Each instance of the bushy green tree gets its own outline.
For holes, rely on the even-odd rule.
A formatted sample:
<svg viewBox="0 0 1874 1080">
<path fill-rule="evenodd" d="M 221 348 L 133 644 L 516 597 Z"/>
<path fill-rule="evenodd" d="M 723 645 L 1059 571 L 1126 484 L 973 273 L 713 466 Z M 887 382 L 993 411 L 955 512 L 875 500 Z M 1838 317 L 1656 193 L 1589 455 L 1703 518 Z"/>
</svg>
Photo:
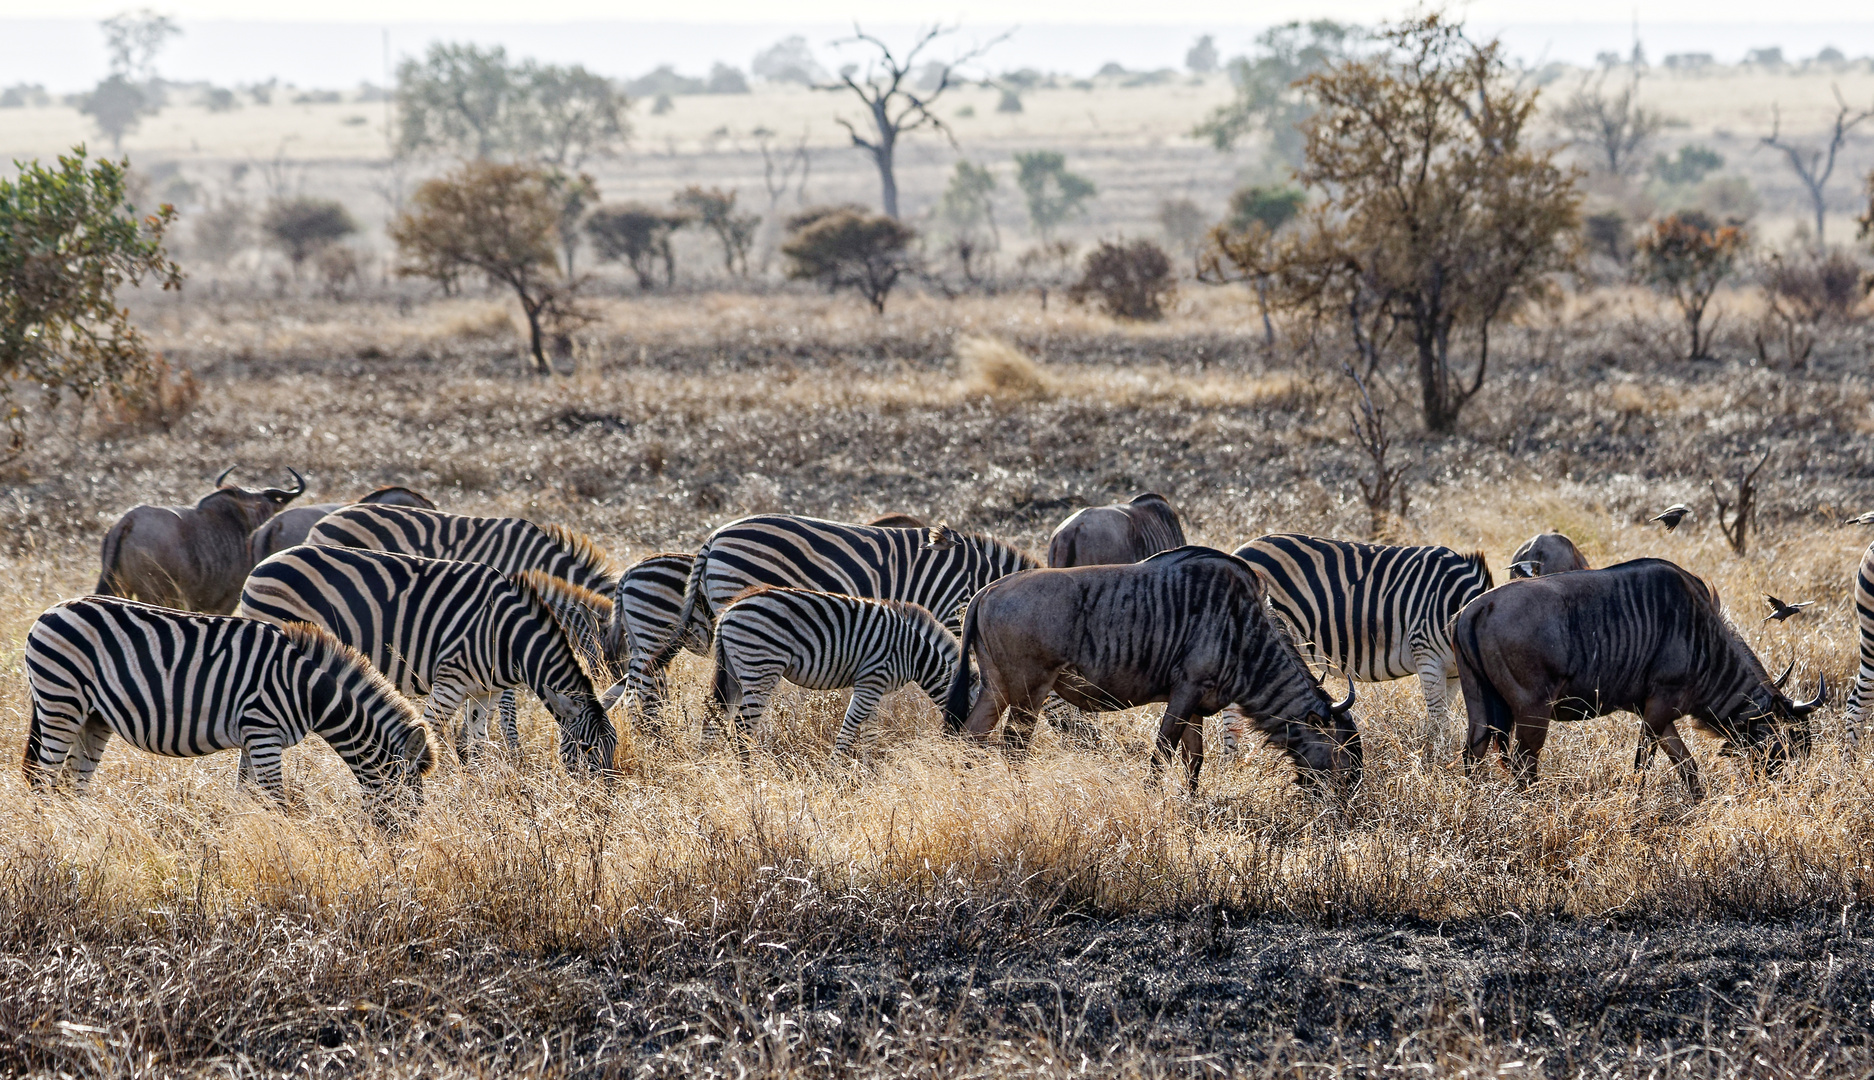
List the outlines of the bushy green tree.
<svg viewBox="0 0 1874 1080">
<path fill-rule="evenodd" d="M 994 216 L 994 197 L 999 183 L 987 166 L 960 159 L 956 164 L 935 212 L 935 223 L 947 250 L 956 255 L 968 280 L 975 281 L 977 277 L 977 261 L 1000 248 L 999 232 Z"/>
<path fill-rule="evenodd" d="M 1241 233 L 1258 224 L 1273 234 L 1296 218 L 1307 201 L 1306 193 L 1299 189 L 1286 186 L 1247 186 L 1239 189 L 1231 195 L 1226 225 L 1232 230 Z"/>
<path fill-rule="evenodd" d="M 1067 170 L 1062 153 L 1050 151 L 1032 151 L 1013 154 L 1017 169 L 1016 185 L 1023 193 L 1032 227 L 1045 243 L 1052 241 L 1055 229 L 1072 215 L 1081 211 L 1084 203 L 1097 194 L 1097 188 L 1091 181 Z"/>
<path fill-rule="evenodd" d="M 116 299 L 117 288 L 152 280 L 165 289 L 179 289 L 184 277 L 161 243 L 176 214 L 167 204 L 142 216 L 126 202 L 126 162 L 89 162 L 82 146 L 50 168 L 35 161 L 20 164 L 17 178 L 0 180 L 0 413 L 11 430 L 10 447 L 15 455 L 25 447 L 26 407 L 17 396 L 21 387 L 39 388 L 53 405 L 66 391 L 84 400 L 96 392 L 134 385 L 152 372 L 149 349 Z"/>
<path fill-rule="evenodd" d="M 541 65 L 534 62 L 511 63 L 501 46 L 485 49 L 465 43 L 435 43 L 422 59 L 406 59 L 397 72 L 398 146 L 403 153 L 440 152 L 481 159 L 532 160 L 563 170 L 577 170 L 589 157 L 610 155 L 625 143 L 630 135 L 625 95 L 611 81 L 580 66 Z"/>
<path fill-rule="evenodd" d="M 1323 19 L 1306 23 L 1292 22 L 1270 28 L 1257 37 L 1255 53 L 1235 58 L 1226 66 L 1236 92 L 1233 101 L 1219 108 L 1195 128 L 1193 135 L 1209 140 L 1218 150 L 1229 150 L 1240 140 L 1255 132 L 1266 132 L 1279 159 L 1298 165 L 1304 144 L 1300 126 L 1312 115 L 1313 105 L 1297 83 L 1345 58 L 1362 33 L 1356 26 Z"/>
<path fill-rule="evenodd" d="M 846 207 L 836 207 L 821 213 L 797 215 L 790 223 L 801 223 L 781 251 L 789 259 L 788 278 L 820 282 L 830 292 L 847 287 L 860 292 L 880 315 L 884 312 L 886 297 L 910 266 L 909 247 L 916 235 L 914 230 L 896 219 Z"/>
<path fill-rule="evenodd" d="M 135 131 L 144 116 L 151 115 L 156 111 L 144 89 L 121 74 L 113 74 L 80 98 L 78 108 L 81 114 L 91 117 L 100 132 L 112 141 L 113 153 L 121 153 L 122 137 Z"/>
</svg>

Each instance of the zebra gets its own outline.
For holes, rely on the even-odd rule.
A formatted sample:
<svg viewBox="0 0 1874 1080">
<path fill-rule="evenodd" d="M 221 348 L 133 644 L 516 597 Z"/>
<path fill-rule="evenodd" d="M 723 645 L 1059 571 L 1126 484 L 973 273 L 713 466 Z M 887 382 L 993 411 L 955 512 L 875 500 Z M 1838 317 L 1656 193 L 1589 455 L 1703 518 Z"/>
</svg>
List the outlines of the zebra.
<svg viewBox="0 0 1874 1080">
<path fill-rule="evenodd" d="M 738 715 L 738 739 L 757 730 L 780 678 L 813 690 L 852 688 L 852 695 L 835 741 L 834 758 L 852 754 L 855 740 L 883 695 L 914 682 L 935 702 L 945 693 L 959 657 L 956 639 L 927 609 L 914 604 L 779 587 L 757 586 L 744 592 L 723 609 L 713 630 L 716 692 Z M 875 737 L 875 729 L 867 729 L 868 748 Z"/>
<path fill-rule="evenodd" d="M 488 713 L 497 692 L 525 685 L 547 703 L 559 723 L 561 755 L 570 772 L 582 766 L 609 771 L 618 739 L 561 619 L 564 609 L 607 605 L 603 598 L 535 569 L 508 576 L 481 563 L 435 560 L 387 552 L 303 545 L 272 556 L 255 568 L 242 592 L 241 613 L 274 622 L 309 621 L 365 654 L 406 694 L 428 694 L 424 719 L 443 730 L 466 698 L 473 703 L 456 747 L 465 760 L 469 744 L 486 735 Z M 518 747 L 518 732 L 508 729 L 509 741 Z"/>
<path fill-rule="evenodd" d="M 608 557 L 585 535 L 556 524 L 543 526 L 524 519 L 471 517 L 413 507 L 357 503 L 324 516 L 308 533 L 307 544 L 379 550 L 428 558 L 483 563 L 507 575 L 535 568 L 600 596 L 610 596 L 619 578 Z M 574 624 L 582 656 L 600 656 L 603 644 L 587 635 L 597 616 Z M 511 690 L 500 695 L 501 719 L 505 731 L 515 730 L 515 697 Z M 593 669 L 610 682 L 609 663 Z"/>
<path fill-rule="evenodd" d="M 121 599 L 93 596 L 61 602 L 40 615 L 28 633 L 24 652 L 32 705 L 24 761 L 25 777 L 38 790 L 70 779 L 77 790 L 85 790 L 112 733 L 146 752 L 173 757 L 196 757 L 234 748 L 241 751 L 240 775 L 285 802 L 280 755 L 312 732 L 337 751 L 373 802 L 400 784 L 420 799 L 423 778 L 434 765 L 429 732 L 414 708 L 362 656 L 321 629 L 301 622 L 282 626 L 241 616 L 190 613 Z"/>
<path fill-rule="evenodd" d="M 1234 553 L 1250 563 L 1265 584 L 1271 606 L 1288 624 L 1302 650 L 1352 681 L 1385 681 L 1418 674 L 1427 710 L 1428 730 L 1437 731 L 1448 717 L 1448 703 L 1457 699 L 1458 668 L 1449 626 L 1460 608 L 1495 584 L 1481 551 L 1466 555 L 1442 546 L 1386 546 L 1290 534 L 1270 534 L 1248 542 Z"/>
<path fill-rule="evenodd" d="M 1859 662 L 1854 684 L 1847 698 L 1844 721 L 1849 744 L 1858 748 L 1859 730 L 1869 697 L 1874 694 L 1874 544 L 1864 552 L 1858 567 L 1853 595 L 1859 634 Z"/>
<path fill-rule="evenodd" d="M 614 660 L 625 657 L 626 676 L 607 690 L 600 704 L 608 710 L 628 692 L 638 703 L 645 716 L 655 721 L 668 694 L 666 670 L 651 663 L 676 632 L 680 622 L 685 589 L 694 560 L 688 553 L 656 553 L 636 562 L 621 575 L 612 597 L 612 614 L 604 649 Z M 709 637 L 690 624 L 677 646 L 700 656 L 709 655 Z"/>
<path fill-rule="evenodd" d="M 760 584 L 914 603 L 926 608 L 954 633 L 970 596 L 992 580 L 1039 565 L 1034 558 L 1003 542 L 940 525 L 929 529 L 873 527 L 784 514 L 761 514 L 737 520 L 715 529 L 695 555 L 678 620 L 679 629 L 649 661 L 650 671 L 663 672 L 690 634 L 708 641 L 714 617 L 744 590 Z"/>
</svg>

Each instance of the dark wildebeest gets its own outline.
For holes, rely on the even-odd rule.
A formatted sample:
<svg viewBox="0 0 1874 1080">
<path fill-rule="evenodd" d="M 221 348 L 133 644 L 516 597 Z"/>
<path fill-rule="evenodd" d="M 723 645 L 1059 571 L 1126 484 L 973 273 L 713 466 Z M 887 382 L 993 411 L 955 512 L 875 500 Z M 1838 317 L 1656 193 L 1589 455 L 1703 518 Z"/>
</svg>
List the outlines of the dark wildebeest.
<svg viewBox="0 0 1874 1080">
<path fill-rule="evenodd" d="M 1573 542 L 1563 534 L 1550 532 L 1537 535 L 1519 547 L 1511 557 L 1509 575 L 1511 579 L 1528 578 L 1573 571 L 1591 569 L 1590 565 Z"/>
<path fill-rule="evenodd" d="M 1796 703 L 1781 693 L 1785 676 L 1773 682 L 1754 653 L 1722 615 L 1715 592 L 1701 579 L 1667 560 L 1640 559 L 1606 568 L 1516 581 L 1477 597 L 1458 614 L 1453 631 L 1470 722 L 1464 763 L 1471 769 L 1493 741 L 1522 784 L 1532 782 L 1551 721 L 1586 720 L 1620 710 L 1641 715 L 1642 731 L 1635 767 L 1643 772 L 1662 743 L 1694 798 L 1702 796 L 1696 765 L 1674 725 L 1683 716 L 1724 739 L 1723 753 L 1761 752 L 1773 770 L 1792 751 L 1808 748 L 1806 717 L 1825 700 L 1825 679 L 1811 701 Z"/>
<path fill-rule="evenodd" d="M 437 509 L 434 503 L 420 493 L 404 486 L 384 486 L 376 489 L 352 503 L 318 504 L 294 507 L 276 514 L 252 534 L 251 545 L 254 565 L 278 552 L 303 543 L 316 521 L 331 512 L 353 504 L 379 504 L 407 506 L 431 510 Z"/>
<path fill-rule="evenodd" d="M 900 513 L 890 513 L 866 522 L 868 526 L 887 528 L 925 528 L 926 524 L 923 520 L 911 515 Z"/>
<path fill-rule="evenodd" d="M 1179 517 L 1167 498 L 1149 491 L 1136 496 L 1130 502 L 1079 509 L 1060 524 L 1050 537 L 1047 565 L 1054 568 L 1135 563 L 1161 552 L 1186 545 Z"/>
<path fill-rule="evenodd" d="M 164 607 L 220 614 L 232 613 L 238 603 L 242 584 L 254 564 L 250 546 L 250 535 L 305 489 L 305 480 L 289 468 L 297 486 L 292 489 L 273 488 L 256 491 L 223 484 L 233 466 L 216 479 L 217 488 L 192 507 L 137 506 L 125 514 L 109 531 L 101 544 L 101 573 L 95 593 L 134 599 Z"/>
<path fill-rule="evenodd" d="M 1113 710 L 1166 702 L 1152 761 L 1155 771 L 1181 750 L 1193 792 L 1203 760 L 1202 719 L 1233 704 L 1294 761 L 1304 782 L 1328 772 L 1358 778 L 1361 762 L 1358 733 L 1349 712 L 1354 699 L 1332 703 L 1289 639 L 1268 616 L 1256 574 L 1243 560 L 1212 548 L 1182 547 L 1136 564 L 1035 570 L 998 579 L 980 590 L 966 609 L 960 659 L 943 707 L 948 727 L 985 740 L 1007 707 L 1011 709 L 1010 725 L 1031 728 L 1050 689 L 1082 709 Z M 970 707 L 971 651 L 981 669 L 981 692 Z"/>
</svg>

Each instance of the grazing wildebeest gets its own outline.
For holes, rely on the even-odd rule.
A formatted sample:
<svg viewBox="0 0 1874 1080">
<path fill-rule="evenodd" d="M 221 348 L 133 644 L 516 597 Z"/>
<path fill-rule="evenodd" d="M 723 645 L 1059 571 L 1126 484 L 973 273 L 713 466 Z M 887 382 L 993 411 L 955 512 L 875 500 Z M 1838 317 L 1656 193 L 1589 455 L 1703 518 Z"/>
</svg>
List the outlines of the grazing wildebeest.
<svg viewBox="0 0 1874 1080">
<path fill-rule="evenodd" d="M 926 522 L 919 518 L 912 515 L 900 513 L 891 513 L 869 520 L 866 524 L 873 527 L 890 528 L 926 528 Z"/>
<path fill-rule="evenodd" d="M 258 491 L 223 485 L 233 466 L 216 479 L 216 489 L 192 506 L 137 506 L 125 514 L 109 531 L 101 544 L 101 574 L 94 592 L 99 595 L 137 599 L 158 606 L 220 614 L 232 613 L 238 603 L 242 584 L 254 564 L 249 536 L 306 488 L 304 479 L 289 468 L 297 486 L 291 489 L 271 488 Z"/>
<path fill-rule="evenodd" d="M 255 564 L 278 552 L 303 543 L 313 526 L 325 515 L 349 505 L 362 504 L 396 505 L 435 510 L 435 504 L 422 494 L 404 486 L 384 486 L 376 489 L 352 503 L 317 504 L 294 507 L 276 514 L 252 534 L 250 544 Z"/>
<path fill-rule="evenodd" d="M 1459 613 L 1454 628 L 1462 684 L 1470 719 L 1464 763 L 1471 769 L 1493 742 L 1524 785 L 1536 778 L 1537 759 L 1552 721 L 1586 720 L 1620 710 L 1640 714 L 1643 726 L 1635 767 L 1643 772 L 1662 743 L 1694 798 L 1703 796 L 1695 764 L 1674 723 L 1683 716 L 1724 739 L 1723 753 L 1761 752 L 1773 769 L 1794 750 L 1808 748 L 1806 718 L 1826 697 L 1825 679 L 1810 702 L 1794 702 L 1780 691 L 1785 676 L 1773 682 L 1754 653 L 1722 615 L 1715 592 L 1700 578 L 1666 560 L 1640 559 L 1605 568 L 1515 581 L 1480 596 Z"/>
<path fill-rule="evenodd" d="M 1178 515 L 1165 496 L 1147 491 L 1124 503 L 1080 509 L 1056 527 L 1049 541 L 1047 566 L 1055 568 L 1139 562 L 1159 552 L 1185 546 L 1186 541 Z"/>
<path fill-rule="evenodd" d="M 962 656 L 945 698 L 946 725 L 984 740 L 1008 708 L 1011 727 L 1031 727 L 1050 689 L 1080 709 L 1123 709 L 1166 701 L 1153 756 L 1154 771 L 1180 749 L 1193 792 L 1203 760 L 1202 719 L 1233 704 L 1294 761 L 1305 782 L 1327 772 L 1359 778 L 1360 740 L 1350 714 L 1354 694 L 1336 705 L 1316 681 L 1288 636 L 1268 617 L 1256 573 L 1244 560 L 1210 548 L 1181 547 L 1136 564 L 1034 570 L 989 582 L 972 599 L 963 623 Z M 981 670 L 981 691 L 970 705 L 970 666 L 972 654 Z"/>
<path fill-rule="evenodd" d="M 1516 579 L 1589 569 L 1590 565 L 1573 542 L 1563 534 L 1550 532 L 1537 535 L 1518 548 L 1511 557 L 1509 577 Z"/>
</svg>

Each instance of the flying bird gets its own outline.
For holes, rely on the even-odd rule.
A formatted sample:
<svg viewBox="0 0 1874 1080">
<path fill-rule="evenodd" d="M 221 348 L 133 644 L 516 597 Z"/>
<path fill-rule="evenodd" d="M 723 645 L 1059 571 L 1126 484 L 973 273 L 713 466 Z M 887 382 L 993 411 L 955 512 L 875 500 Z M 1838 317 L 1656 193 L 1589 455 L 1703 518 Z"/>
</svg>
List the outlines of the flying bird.
<svg viewBox="0 0 1874 1080">
<path fill-rule="evenodd" d="M 1651 520 L 1662 522 L 1668 532 L 1674 531 L 1686 517 L 1694 516 L 1692 510 L 1684 504 L 1674 504 Z"/>
<path fill-rule="evenodd" d="M 1843 522 L 1844 525 L 1867 525 L 1874 524 L 1874 511 L 1870 511 L 1848 519 Z"/>
<path fill-rule="evenodd" d="M 1769 594 L 1764 594 L 1765 599 L 1772 609 L 1772 613 L 1762 621 L 1766 623 L 1771 620 L 1782 621 L 1801 612 L 1805 608 L 1812 605 L 1816 601 L 1805 601 L 1793 603 L 1787 603 Z"/>
</svg>

